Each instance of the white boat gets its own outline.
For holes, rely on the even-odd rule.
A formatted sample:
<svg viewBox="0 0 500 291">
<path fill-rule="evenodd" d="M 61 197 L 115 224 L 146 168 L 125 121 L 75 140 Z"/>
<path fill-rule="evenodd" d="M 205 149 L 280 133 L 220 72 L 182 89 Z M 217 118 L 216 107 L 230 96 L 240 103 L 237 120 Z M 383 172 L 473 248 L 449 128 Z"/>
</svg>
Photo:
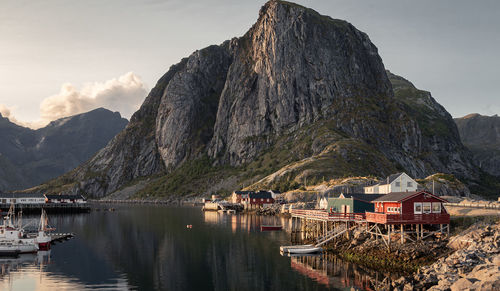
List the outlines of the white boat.
<svg viewBox="0 0 500 291">
<path fill-rule="evenodd" d="M 38 249 L 43 250 L 48 250 L 50 249 L 51 237 L 45 231 L 49 231 L 54 229 L 48 227 L 48 220 L 46 212 L 42 208 L 42 212 L 39 224 L 38 233 L 34 240 L 35 243 L 38 247 Z"/>
<path fill-rule="evenodd" d="M 16 257 L 21 253 L 17 245 L 10 243 L 4 242 L 0 242 L 0 256 Z"/>
<path fill-rule="evenodd" d="M 307 248 L 314 247 L 314 245 L 310 244 L 306 244 L 308 245 L 297 245 L 285 246 L 281 246 L 280 249 L 281 252 L 288 252 L 288 250 L 292 248 L 294 249 L 303 248 Z"/>
<path fill-rule="evenodd" d="M 32 253 L 37 252 L 39 248 L 38 243 L 36 239 L 40 237 L 42 244 L 46 244 L 46 237 L 39 233 L 37 237 L 31 237 L 24 233 L 24 228 L 20 225 L 22 224 L 21 214 L 17 222 L 18 225 L 16 226 L 15 216 L 14 205 L 11 206 L 8 213 L 3 219 L 3 223 L 0 227 L 0 246 L 4 247 L 7 252 L 15 246 L 20 253 Z M 44 213 L 42 213 L 43 218 Z"/>
<path fill-rule="evenodd" d="M 312 246 L 312 247 L 291 248 L 287 249 L 290 254 L 310 254 L 315 253 L 322 252 L 323 249 L 320 247 L 316 247 Z"/>
</svg>

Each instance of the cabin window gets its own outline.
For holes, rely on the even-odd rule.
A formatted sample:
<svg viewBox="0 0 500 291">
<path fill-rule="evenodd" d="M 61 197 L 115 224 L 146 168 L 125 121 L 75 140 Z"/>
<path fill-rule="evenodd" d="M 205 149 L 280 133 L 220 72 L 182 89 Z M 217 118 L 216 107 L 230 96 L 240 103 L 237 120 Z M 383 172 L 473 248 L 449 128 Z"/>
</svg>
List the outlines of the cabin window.
<svg viewBox="0 0 500 291">
<path fill-rule="evenodd" d="M 423 208 L 423 213 L 431 213 L 431 204 L 430 202 L 427 202 L 423 203 L 422 210 Z"/>
<path fill-rule="evenodd" d="M 254 197 L 253 202 L 256 202 L 256 199 Z"/>
<path fill-rule="evenodd" d="M 388 207 L 387 212 L 398 213 L 400 213 L 400 207 Z"/>
<path fill-rule="evenodd" d="M 433 202 L 432 205 L 432 213 L 441 213 L 441 203 L 439 202 Z"/>
<path fill-rule="evenodd" d="M 422 203 L 416 202 L 414 204 L 414 214 L 422 214 Z"/>
<path fill-rule="evenodd" d="M 396 182 L 395 185 L 396 187 L 400 187 L 400 182 Z"/>
<path fill-rule="evenodd" d="M 413 187 L 412 182 L 407 182 L 407 187 Z"/>
</svg>

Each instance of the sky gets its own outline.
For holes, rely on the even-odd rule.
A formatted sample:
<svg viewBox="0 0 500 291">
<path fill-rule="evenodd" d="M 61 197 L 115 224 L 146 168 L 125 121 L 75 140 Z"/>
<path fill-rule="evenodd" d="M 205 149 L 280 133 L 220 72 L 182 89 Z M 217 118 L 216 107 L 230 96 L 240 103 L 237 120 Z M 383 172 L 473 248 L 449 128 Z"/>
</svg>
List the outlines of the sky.
<svg viewBox="0 0 500 291">
<path fill-rule="evenodd" d="M 36 128 L 52 120 L 102 107 L 119 112 L 127 119 L 138 108 L 149 91 L 168 68 L 196 50 L 244 34 L 257 19 L 259 9 L 266 1 L 192 0 L 43 0 L 0 0 L 0 113 L 19 124 Z M 420 89 L 426 90 L 455 117 L 477 112 L 486 115 L 500 114 L 500 56 L 500 1 L 493 0 L 477 1 L 453 0 L 384 0 L 370 1 L 348 0 L 297 0 L 296 2 L 331 17 L 347 20 L 360 30 L 366 32 L 377 47 L 387 69 L 408 79 Z"/>
</svg>

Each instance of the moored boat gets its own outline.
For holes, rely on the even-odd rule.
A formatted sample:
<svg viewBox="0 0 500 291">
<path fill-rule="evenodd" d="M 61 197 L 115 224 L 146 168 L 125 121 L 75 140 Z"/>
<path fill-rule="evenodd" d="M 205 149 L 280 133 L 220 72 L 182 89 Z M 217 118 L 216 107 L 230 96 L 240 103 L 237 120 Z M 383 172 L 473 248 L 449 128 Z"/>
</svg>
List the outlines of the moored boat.
<svg viewBox="0 0 500 291">
<path fill-rule="evenodd" d="M 321 247 L 317 247 L 311 246 L 313 247 L 294 248 L 289 248 L 288 251 L 291 254 L 310 254 L 315 253 L 322 252 L 323 249 Z"/>
<path fill-rule="evenodd" d="M 4 242 L 0 242 L 0 256 L 13 257 L 17 257 L 21 252 L 17 246 L 11 243 Z"/>
<path fill-rule="evenodd" d="M 34 240 L 35 244 L 37 244 L 39 250 L 49 250 L 50 248 L 51 240 L 52 240 L 51 236 L 47 234 L 47 231 L 54 230 L 51 228 L 49 228 L 48 223 L 48 218 L 46 212 L 42 208 L 42 212 L 39 225 L 38 233 Z"/>
<path fill-rule="evenodd" d="M 307 248 L 315 247 L 311 244 L 307 244 L 305 245 L 298 245 L 284 246 L 280 246 L 280 251 L 283 252 L 288 252 L 289 249 Z"/>
</svg>

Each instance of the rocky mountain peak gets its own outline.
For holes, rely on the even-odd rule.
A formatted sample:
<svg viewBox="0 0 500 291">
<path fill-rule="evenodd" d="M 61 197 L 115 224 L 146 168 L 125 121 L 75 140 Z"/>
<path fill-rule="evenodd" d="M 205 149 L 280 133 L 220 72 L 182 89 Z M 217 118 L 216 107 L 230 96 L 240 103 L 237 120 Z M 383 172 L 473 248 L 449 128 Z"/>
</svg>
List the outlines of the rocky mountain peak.
<svg viewBox="0 0 500 291">
<path fill-rule="evenodd" d="M 204 167 L 229 167 L 238 172 L 270 152 L 272 162 L 260 174 L 256 171 L 250 175 L 259 175 L 293 162 L 298 162 L 286 174 L 287 179 L 301 171 L 304 177 L 318 172 L 321 164 L 321 175 L 338 176 L 349 174 L 377 175 L 384 176 L 397 169 L 403 169 L 413 176 L 424 177 L 434 172 L 450 172 L 469 177 L 471 167 L 450 115 L 427 92 L 419 90 L 403 78 L 389 79 L 376 47 L 365 34 L 346 21 L 333 19 L 310 9 L 289 2 L 272 0 L 263 5 L 255 24 L 241 37 L 196 51 L 172 67 L 158 82 L 128 125 L 110 144 L 84 165 L 64 177 L 73 191 L 86 193 L 91 196 L 102 196 L 112 192 L 132 180 L 150 175 L 175 173 L 184 167 L 195 167 L 189 173 L 200 173 L 195 161 L 204 160 Z"/>
</svg>

